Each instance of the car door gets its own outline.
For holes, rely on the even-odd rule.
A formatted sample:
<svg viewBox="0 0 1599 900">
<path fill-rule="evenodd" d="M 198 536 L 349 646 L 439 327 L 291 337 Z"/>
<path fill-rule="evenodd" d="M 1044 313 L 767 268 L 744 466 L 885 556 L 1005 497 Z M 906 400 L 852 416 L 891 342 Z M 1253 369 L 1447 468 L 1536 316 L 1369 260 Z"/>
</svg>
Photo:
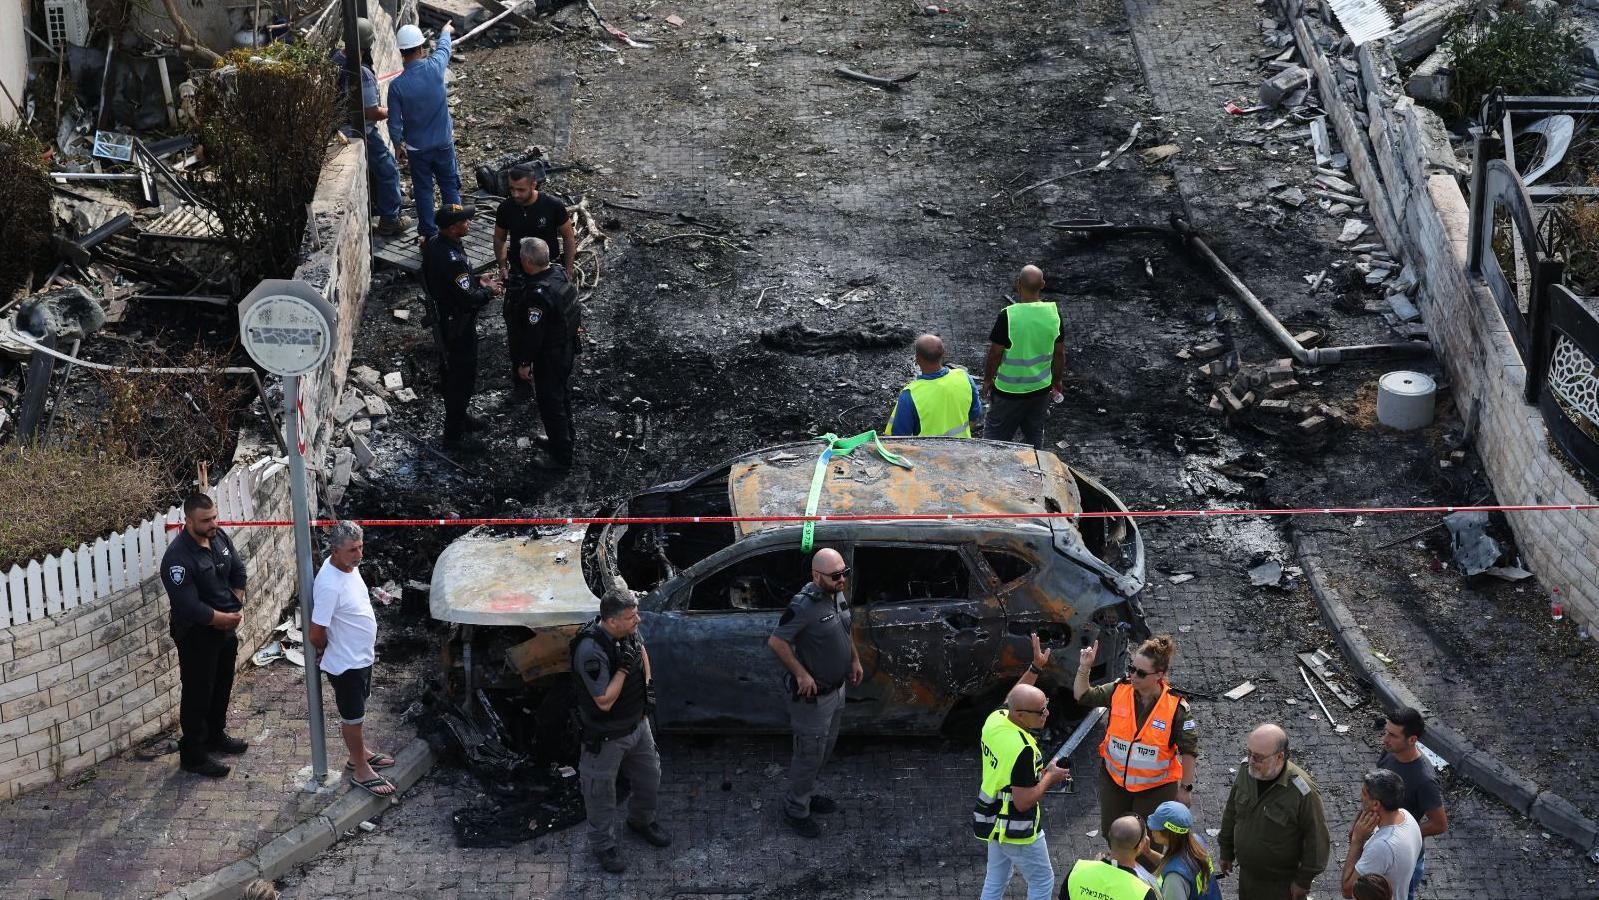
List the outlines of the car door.
<svg viewBox="0 0 1599 900">
<path fill-rule="evenodd" d="M 644 613 L 642 627 L 649 650 L 657 697 L 657 725 L 663 729 L 785 731 L 789 726 L 783 668 L 766 644 L 793 595 L 809 580 L 809 556 L 791 544 L 779 547 L 747 549 L 742 547 L 713 557 L 692 568 L 663 588 L 664 595 Z"/>
<path fill-rule="evenodd" d="M 951 544 L 922 544 L 861 541 L 854 544 L 854 592 L 852 600 L 865 623 L 876 661 L 873 679 L 893 684 L 894 695 L 886 703 L 882 714 L 899 719 L 903 727 L 929 726 L 935 730 L 947 710 L 958 698 L 979 690 L 992 673 L 1005 624 L 1003 605 L 986 591 L 987 577 L 979 575 L 968 547 Z"/>
</svg>

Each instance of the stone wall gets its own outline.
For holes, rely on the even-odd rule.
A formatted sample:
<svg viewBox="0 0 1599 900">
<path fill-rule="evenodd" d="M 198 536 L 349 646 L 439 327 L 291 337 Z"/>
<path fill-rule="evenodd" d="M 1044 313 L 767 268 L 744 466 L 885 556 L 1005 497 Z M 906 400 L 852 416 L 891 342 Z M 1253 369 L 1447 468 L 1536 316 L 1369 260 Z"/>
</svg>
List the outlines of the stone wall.
<svg viewBox="0 0 1599 900">
<path fill-rule="evenodd" d="M 117 593 L 64 614 L 0 631 L 0 800 L 10 799 L 25 790 L 71 776 L 176 725 L 179 690 L 176 650 L 168 633 L 169 603 L 157 572 Z M 280 620 L 294 593 L 292 532 L 285 528 L 241 528 L 231 535 L 248 568 L 245 614 L 239 629 L 240 667 Z M 290 514 L 287 472 L 281 463 L 265 459 L 250 468 L 251 492 L 258 517 L 285 518 Z"/>
<path fill-rule="evenodd" d="M 306 236 L 305 261 L 296 271 L 294 276 L 320 291 L 336 311 L 337 338 L 320 372 L 301 379 L 307 421 L 320 423 L 314 435 L 308 435 L 307 465 L 314 471 L 320 468 L 335 430 L 328 424 L 339 393 L 343 390 L 371 279 L 371 239 L 365 145 L 361 139 L 336 138 L 311 204 Z"/>
<path fill-rule="evenodd" d="M 1469 209 L 1459 182 L 1466 172 L 1456 161 L 1438 117 L 1403 95 L 1396 66 L 1383 41 L 1370 42 L 1353 53 L 1359 74 L 1349 74 L 1333 59 L 1333 33 L 1298 0 L 1278 0 L 1277 6 L 1291 17 L 1298 49 L 1314 73 L 1324 106 L 1350 161 L 1352 177 L 1371 206 L 1380 237 L 1419 281 L 1418 299 L 1436 352 L 1447 370 L 1457 409 L 1475 426 L 1474 439 L 1500 504 L 1599 503 L 1567 469 L 1548 433 L 1538 408 L 1522 401 L 1526 371 L 1496 302 L 1483 281 L 1467 272 Z M 1592 627 L 1599 622 L 1599 516 L 1591 512 L 1509 513 L 1508 517 L 1525 563 L 1548 586 L 1560 586 L 1568 614 Z"/>
</svg>

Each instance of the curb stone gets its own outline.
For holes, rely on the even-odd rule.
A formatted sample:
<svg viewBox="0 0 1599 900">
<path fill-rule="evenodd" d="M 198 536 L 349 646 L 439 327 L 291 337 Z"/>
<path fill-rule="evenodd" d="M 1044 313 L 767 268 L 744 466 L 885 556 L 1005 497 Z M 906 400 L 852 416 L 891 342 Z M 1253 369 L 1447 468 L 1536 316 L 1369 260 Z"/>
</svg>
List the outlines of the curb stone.
<svg viewBox="0 0 1599 900">
<path fill-rule="evenodd" d="M 398 789 L 391 797 L 378 797 L 357 789 L 348 790 L 323 809 L 263 846 L 248 857 L 166 893 L 160 900 L 225 900 L 239 896 L 246 885 L 256 878 L 276 879 L 290 870 L 309 861 L 336 844 L 344 832 L 397 804 L 401 795 L 431 770 L 436 761 L 436 755 L 424 740 L 415 739 L 396 756 L 396 764 L 385 773 Z"/>
<path fill-rule="evenodd" d="M 1563 797 L 1544 789 L 1493 755 L 1475 746 L 1470 740 L 1447 725 L 1428 723 L 1428 745 L 1462 774 L 1506 804 L 1586 852 L 1599 849 L 1599 822 L 1589 817 Z M 1361 628 L 1336 589 L 1332 588 L 1323 569 L 1317 540 L 1296 530 L 1293 539 L 1297 556 L 1315 598 L 1320 614 L 1333 634 L 1343 656 L 1359 676 L 1370 683 L 1386 711 L 1407 705 L 1427 713 L 1427 707 L 1379 661 Z"/>
</svg>

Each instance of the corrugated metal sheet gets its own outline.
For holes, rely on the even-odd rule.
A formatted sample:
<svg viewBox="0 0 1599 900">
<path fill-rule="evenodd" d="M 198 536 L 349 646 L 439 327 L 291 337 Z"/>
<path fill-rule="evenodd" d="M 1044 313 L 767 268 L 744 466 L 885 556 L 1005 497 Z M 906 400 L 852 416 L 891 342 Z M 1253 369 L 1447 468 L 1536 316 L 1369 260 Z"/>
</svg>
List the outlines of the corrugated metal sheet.
<svg viewBox="0 0 1599 900">
<path fill-rule="evenodd" d="M 156 237 L 175 237 L 200 239 L 220 238 L 223 232 L 220 222 L 211 211 L 202 207 L 180 206 L 145 224 L 140 230 L 145 234 Z"/>
<path fill-rule="evenodd" d="M 1380 0 L 1327 0 L 1342 28 L 1356 46 L 1388 35 L 1394 30 L 1395 24 Z"/>
</svg>

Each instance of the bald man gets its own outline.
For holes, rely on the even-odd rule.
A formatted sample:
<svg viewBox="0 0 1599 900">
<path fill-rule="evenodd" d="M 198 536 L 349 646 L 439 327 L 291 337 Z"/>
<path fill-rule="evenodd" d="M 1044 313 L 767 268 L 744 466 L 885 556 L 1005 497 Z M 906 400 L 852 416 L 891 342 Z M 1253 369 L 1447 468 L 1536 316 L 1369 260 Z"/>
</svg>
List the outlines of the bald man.
<svg viewBox="0 0 1599 900">
<path fill-rule="evenodd" d="M 1049 716 L 1048 696 L 1035 685 L 1038 676 L 1051 657 L 1035 633 L 1032 639 L 1033 658 L 1027 669 L 1007 695 L 1005 705 L 991 713 L 983 726 L 981 742 L 981 783 L 973 814 L 974 835 L 988 844 L 985 877 L 981 900 L 1001 900 L 1015 870 L 1020 870 L 1027 887 L 1027 900 L 1050 900 L 1055 880 L 1043 832 L 1040 799 L 1051 786 L 1071 776 L 1052 759 L 1047 766 L 1032 732 L 1044 728 Z"/>
<path fill-rule="evenodd" d="M 1062 900 L 1157 900 L 1156 891 L 1138 875 L 1138 857 L 1147 850 L 1149 841 L 1147 830 L 1137 816 L 1129 815 L 1114 819 L 1105 833 L 1109 854 L 1101 860 L 1079 860 L 1069 874 L 1061 893 Z"/>
<path fill-rule="evenodd" d="M 1044 427 L 1050 402 L 1061 400 L 1064 369 L 1064 337 L 1059 311 L 1054 302 L 1043 299 L 1044 274 L 1037 266 L 1029 265 L 1023 268 L 1015 280 L 1016 301 L 1001 311 L 991 331 L 982 394 L 989 405 L 983 438 L 1011 442 L 1019 430 L 1024 440 L 1038 449 L 1044 449 Z"/>
<path fill-rule="evenodd" d="M 839 551 L 826 547 L 813 554 L 811 580 L 794 596 L 768 641 L 769 648 L 787 670 L 788 710 L 793 732 L 793 747 L 785 806 L 785 821 L 797 833 L 808 838 L 818 837 L 821 831 L 811 814 L 827 814 L 837 809 L 834 800 L 815 792 L 815 781 L 835 745 L 845 704 L 844 685 L 859 685 L 863 672 L 851 632 L 851 612 L 845 592 L 850 570 Z"/>
<path fill-rule="evenodd" d="M 1236 861 L 1239 870 L 1238 893 L 1240 900 L 1300 900 L 1308 895 L 1314 878 L 1326 868 L 1330 852 L 1330 838 L 1319 793 L 1309 775 L 1289 759 L 1289 737 L 1281 727 L 1267 722 L 1252 731 L 1246 741 L 1247 767 L 1241 768 L 1224 807 L 1219 842 L 1222 875 L 1230 873 Z"/>
<path fill-rule="evenodd" d="M 897 436 L 924 436 L 971 437 L 980 426 L 984 409 L 976 381 L 963 367 L 945 366 L 944 345 L 939 335 L 923 334 L 915 341 L 915 362 L 921 373 L 905 386 L 897 398 L 883 434 Z"/>
</svg>

